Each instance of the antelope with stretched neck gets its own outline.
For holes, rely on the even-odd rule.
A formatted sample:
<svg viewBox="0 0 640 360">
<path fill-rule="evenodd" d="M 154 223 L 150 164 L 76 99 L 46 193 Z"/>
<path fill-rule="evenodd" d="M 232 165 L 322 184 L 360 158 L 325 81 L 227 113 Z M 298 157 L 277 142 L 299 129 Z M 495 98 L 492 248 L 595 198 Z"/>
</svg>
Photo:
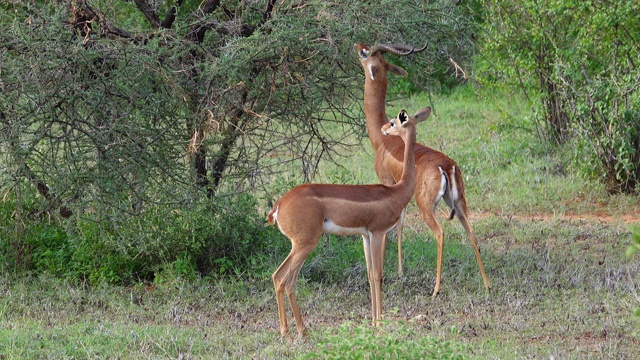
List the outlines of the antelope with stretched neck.
<svg viewBox="0 0 640 360">
<path fill-rule="evenodd" d="M 483 266 L 476 239 L 468 220 L 468 212 L 464 192 L 464 186 L 462 174 L 455 162 L 443 153 L 417 143 L 415 149 L 416 182 L 414 197 L 422 219 L 434 233 L 438 247 L 436 280 L 432 296 L 436 296 L 440 290 L 444 239 L 444 231 L 436 219 L 435 209 L 441 199 L 452 209 L 449 220 L 456 216 L 464 228 L 474 249 L 485 288 L 489 289 L 490 285 Z M 396 137 L 382 137 L 377 129 L 388 121 L 385 109 L 387 86 L 387 71 L 403 77 L 407 74 L 405 70 L 386 61 L 383 56 L 386 51 L 397 55 L 404 56 L 424 50 L 426 46 L 421 49 L 403 45 L 377 45 L 372 48 L 358 42 L 354 46 L 365 73 L 364 104 L 368 135 L 375 151 L 374 167 L 381 184 L 391 185 L 399 180 L 403 170 L 403 143 Z M 404 212 L 396 225 L 398 246 L 398 272 L 402 274 L 402 232 L 404 217 Z"/>
<path fill-rule="evenodd" d="M 281 335 L 287 337 L 289 332 L 287 324 L 284 295 L 285 291 L 295 318 L 298 333 L 302 336 L 307 333 L 297 304 L 295 290 L 299 271 L 308 255 L 315 249 L 323 232 L 339 235 L 362 235 L 371 297 L 372 324 L 375 328 L 382 315 L 382 303 L 381 289 L 383 269 L 383 257 L 386 233 L 398 222 L 404 209 L 413 195 L 415 181 L 414 150 L 416 138 L 415 123 L 426 120 L 432 110 L 428 107 L 417 112 L 413 117 L 409 117 L 405 111 L 400 112 L 397 118 L 383 124 L 378 129 L 381 135 L 392 135 L 404 146 L 403 169 L 396 185 L 371 185 L 303 184 L 294 188 L 281 197 L 274 205 L 268 216 L 269 224 L 277 223 L 281 232 L 290 239 L 292 246 L 290 253 L 272 276 L 276 294 L 279 315 Z"/>
</svg>

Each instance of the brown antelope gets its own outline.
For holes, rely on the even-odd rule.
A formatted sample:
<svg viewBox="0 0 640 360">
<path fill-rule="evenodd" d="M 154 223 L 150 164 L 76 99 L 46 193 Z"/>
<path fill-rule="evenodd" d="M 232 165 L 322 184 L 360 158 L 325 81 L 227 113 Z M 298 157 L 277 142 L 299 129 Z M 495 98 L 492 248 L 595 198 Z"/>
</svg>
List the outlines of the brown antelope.
<svg viewBox="0 0 640 360">
<path fill-rule="evenodd" d="M 483 266 L 476 239 L 468 220 L 468 212 L 464 194 L 464 184 L 461 170 L 452 159 L 440 152 L 420 144 L 416 144 L 415 151 L 416 181 L 414 196 L 422 219 L 434 233 L 438 247 L 436 280 L 432 296 L 436 296 L 440 290 L 444 239 L 444 231 L 436 219 L 435 210 L 441 198 L 452 209 L 449 220 L 456 216 L 464 228 L 474 249 L 485 288 L 489 289 L 490 285 Z M 360 43 L 354 45 L 365 74 L 364 97 L 364 108 L 368 135 L 375 152 L 375 170 L 381 183 L 387 185 L 395 184 L 400 178 L 403 171 L 403 144 L 398 137 L 382 137 L 378 130 L 384 124 L 388 122 L 385 107 L 387 88 L 387 71 L 402 76 L 407 74 L 405 70 L 386 61 L 383 56 L 386 51 L 397 55 L 404 56 L 424 50 L 426 46 L 421 49 L 403 45 L 377 45 L 372 48 Z M 402 275 L 402 232 L 404 217 L 404 212 L 396 225 L 398 246 L 398 272 Z"/>
<path fill-rule="evenodd" d="M 306 184 L 295 187 L 280 198 L 274 205 L 268 216 L 269 224 L 276 223 L 280 231 L 291 240 L 292 246 L 290 253 L 272 276 L 277 300 L 281 335 L 288 337 L 288 331 L 284 296 L 286 291 L 300 337 L 306 334 L 306 330 L 297 304 L 295 291 L 299 272 L 306 258 L 316 247 L 323 232 L 338 235 L 362 235 L 371 297 L 372 326 L 376 327 L 382 315 L 382 302 L 381 289 L 383 270 L 383 257 L 386 233 L 394 227 L 412 196 L 415 182 L 414 149 L 416 138 L 415 123 L 426 120 L 432 110 L 427 106 L 410 118 L 404 110 L 397 117 L 379 127 L 380 135 L 393 135 L 404 148 L 404 170 L 394 185 L 368 185 Z"/>
</svg>

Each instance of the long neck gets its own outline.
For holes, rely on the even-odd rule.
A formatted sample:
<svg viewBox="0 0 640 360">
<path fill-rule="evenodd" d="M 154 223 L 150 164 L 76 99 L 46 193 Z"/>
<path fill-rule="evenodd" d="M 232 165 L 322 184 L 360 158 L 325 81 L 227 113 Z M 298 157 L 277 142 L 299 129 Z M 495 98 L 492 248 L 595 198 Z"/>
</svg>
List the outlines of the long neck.
<svg viewBox="0 0 640 360">
<path fill-rule="evenodd" d="M 403 172 L 400 181 L 411 189 L 411 193 L 413 193 L 413 188 L 415 185 L 415 154 L 416 134 L 416 130 L 415 126 L 410 126 L 407 130 L 403 139 L 405 143 L 404 152 Z"/>
<path fill-rule="evenodd" d="M 373 80 L 367 69 L 365 76 L 364 99 L 364 109 L 366 120 L 368 136 L 373 146 L 376 151 L 382 144 L 383 140 L 380 130 L 382 126 L 388 122 L 388 120 L 385 109 L 385 105 L 387 90 L 387 81 L 386 72 L 380 70 Z"/>
</svg>

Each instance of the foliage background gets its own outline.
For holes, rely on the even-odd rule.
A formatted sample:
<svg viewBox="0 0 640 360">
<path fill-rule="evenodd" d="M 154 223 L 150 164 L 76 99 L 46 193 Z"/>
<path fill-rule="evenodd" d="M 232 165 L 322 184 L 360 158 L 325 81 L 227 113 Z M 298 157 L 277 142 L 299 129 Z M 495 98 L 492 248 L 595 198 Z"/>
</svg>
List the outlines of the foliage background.
<svg viewBox="0 0 640 360">
<path fill-rule="evenodd" d="M 621 192 L 638 194 L 640 182 L 640 71 L 638 65 L 640 54 L 640 28 L 636 22 L 640 4 L 635 1 L 595 1 L 549 0 L 539 1 L 517 0 L 488 0 L 479 2 L 477 9 L 486 31 L 482 33 L 483 54 L 491 59 L 491 68 L 485 75 L 485 81 L 494 81 L 519 86 L 532 101 L 539 103 L 535 108 L 542 136 L 559 144 L 570 142 L 573 148 L 572 161 L 578 165 L 584 175 L 600 179 L 612 193 Z"/>
</svg>

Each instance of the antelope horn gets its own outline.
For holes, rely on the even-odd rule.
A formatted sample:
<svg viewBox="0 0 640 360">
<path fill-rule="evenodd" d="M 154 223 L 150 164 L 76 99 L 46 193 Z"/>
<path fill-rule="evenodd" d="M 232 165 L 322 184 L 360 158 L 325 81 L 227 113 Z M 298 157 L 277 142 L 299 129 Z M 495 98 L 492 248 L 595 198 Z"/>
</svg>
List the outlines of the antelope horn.
<svg viewBox="0 0 640 360">
<path fill-rule="evenodd" d="M 420 52 L 424 50 L 428 47 L 428 42 L 423 48 L 417 49 L 413 46 L 406 45 L 400 44 L 378 44 L 374 46 L 371 50 L 371 54 L 378 52 L 384 53 L 385 52 L 390 52 L 396 55 L 402 56 L 406 56 L 415 53 Z"/>
</svg>

